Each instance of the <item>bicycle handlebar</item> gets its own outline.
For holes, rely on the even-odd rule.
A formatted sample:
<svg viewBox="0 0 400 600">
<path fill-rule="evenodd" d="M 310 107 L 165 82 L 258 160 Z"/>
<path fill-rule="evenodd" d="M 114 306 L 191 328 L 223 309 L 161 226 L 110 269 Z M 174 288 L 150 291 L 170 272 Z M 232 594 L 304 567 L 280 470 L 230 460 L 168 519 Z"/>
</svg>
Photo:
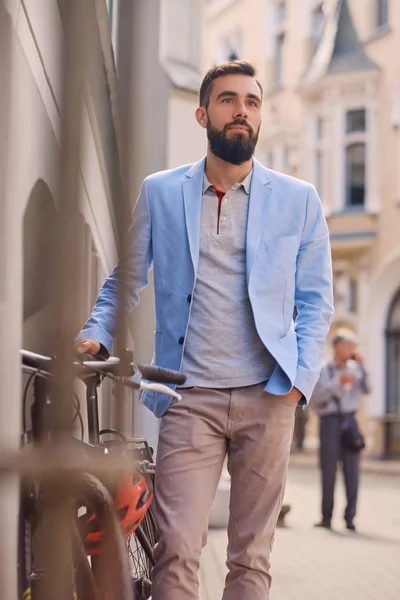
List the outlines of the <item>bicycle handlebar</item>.
<svg viewBox="0 0 400 600">
<path fill-rule="evenodd" d="M 181 396 L 165 384 L 184 384 L 187 378 L 184 374 L 152 365 L 142 365 L 138 366 L 133 363 L 129 363 L 133 375 L 123 377 L 123 382 L 127 387 L 137 390 L 151 390 L 156 392 L 165 394 L 180 400 Z M 105 374 L 114 378 L 118 373 L 118 367 L 120 363 L 120 359 L 116 357 L 111 357 L 106 360 L 97 360 L 94 355 L 92 359 L 88 360 L 74 361 L 74 367 L 77 377 L 87 376 L 90 372 Z M 26 350 L 21 350 L 21 356 L 23 365 L 35 370 L 51 373 L 51 369 L 54 358 L 49 357 L 31 352 Z M 155 381 L 157 383 L 150 383 L 142 379 Z"/>
<path fill-rule="evenodd" d="M 155 382 L 166 383 L 170 383 L 180 385 L 184 384 L 186 381 L 186 377 L 183 373 L 175 371 L 152 365 L 137 365 L 144 379 L 150 380 Z"/>
</svg>

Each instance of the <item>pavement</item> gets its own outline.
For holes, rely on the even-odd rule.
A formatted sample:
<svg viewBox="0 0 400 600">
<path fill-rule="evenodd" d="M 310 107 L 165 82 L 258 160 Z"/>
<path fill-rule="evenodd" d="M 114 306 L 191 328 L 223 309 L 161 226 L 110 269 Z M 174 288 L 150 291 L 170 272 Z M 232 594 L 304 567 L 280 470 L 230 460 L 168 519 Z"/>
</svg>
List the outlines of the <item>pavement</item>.
<svg viewBox="0 0 400 600">
<path fill-rule="evenodd" d="M 339 474 L 336 496 L 336 508 L 332 531 L 317 529 L 312 526 L 319 518 L 320 491 L 319 486 L 319 471 L 312 464 L 300 465 L 298 458 L 291 461 L 284 503 L 290 504 L 291 510 L 286 519 L 286 527 L 278 528 L 271 558 L 272 587 L 270 600 L 400 600 L 400 478 L 382 473 L 363 471 L 361 481 L 359 507 L 357 519 L 357 533 L 348 532 L 344 527 L 342 516 L 345 502 L 342 479 Z M 215 529 L 209 532 L 208 544 L 203 552 L 200 575 L 201 587 L 201 600 L 221 600 L 226 569 L 225 564 L 225 553 L 227 541 L 226 531 Z"/>
<path fill-rule="evenodd" d="M 384 460 L 367 456 L 362 452 L 361 463 L 361 471 L 364 473 L 369 473 L 395 476 L 400 478 L 400 460 Z M 319 460 L 318 455 L 318 451 L 313 449 L 307 449 L 301 452 L 295 452 L 291 454 L 290 462 L 293 467 L 318 468 Z"/>
</svg>

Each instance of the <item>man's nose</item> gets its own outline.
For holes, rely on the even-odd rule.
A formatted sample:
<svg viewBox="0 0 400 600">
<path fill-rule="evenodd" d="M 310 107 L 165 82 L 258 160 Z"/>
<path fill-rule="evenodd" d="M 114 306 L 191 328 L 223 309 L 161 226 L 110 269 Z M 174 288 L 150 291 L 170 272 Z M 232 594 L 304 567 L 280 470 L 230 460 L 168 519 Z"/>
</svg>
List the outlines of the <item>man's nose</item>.
<svg viewBox="0 0 400 600">
<path fill-rule="evenodd" d="M 235 107 L 235 109 L 234 114 L 235 118 L 244 118 L 246 119 L 248 115 L 247 112 L 247 110 L 245 102 L 239 102 Z"/>
</svg>

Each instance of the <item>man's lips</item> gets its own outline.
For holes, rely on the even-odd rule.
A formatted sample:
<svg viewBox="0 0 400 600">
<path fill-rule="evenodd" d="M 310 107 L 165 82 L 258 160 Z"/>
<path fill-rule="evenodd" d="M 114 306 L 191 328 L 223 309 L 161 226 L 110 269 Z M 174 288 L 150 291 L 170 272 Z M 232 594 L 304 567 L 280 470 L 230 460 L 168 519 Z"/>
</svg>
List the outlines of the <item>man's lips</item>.
<svg viewBox="0 0 400 600">
<path fill-rule="evenodd" d="M 228 129 L 233 129 L 233 130 L 249 132 L 249 128 L 247 126 L 239 125 L 231 125 L 233 126 L 229 126 Z"/>
</svg>

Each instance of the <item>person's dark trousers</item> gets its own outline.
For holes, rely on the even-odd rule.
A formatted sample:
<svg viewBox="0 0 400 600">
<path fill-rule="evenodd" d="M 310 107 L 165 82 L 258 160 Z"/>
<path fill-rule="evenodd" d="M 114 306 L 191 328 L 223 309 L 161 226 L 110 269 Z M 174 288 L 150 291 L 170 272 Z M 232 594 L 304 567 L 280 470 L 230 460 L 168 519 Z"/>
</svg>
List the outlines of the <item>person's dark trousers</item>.
<svg viewBox="0 0 400 600">
<path fill-rule="evenodd" d="M 306 427 L 308 420 L 308 409 L 304 410 L 303 407 L 298 406 L 296 410 L 295 423 L 293 442 L 292 446 L 294 450 L 301 451 L 303 450 L 304 442 L 306 435 Z"/>
<path fill-rule="evenodd" d="M 341 438 L 341 421 L 339 415 L 328 415 L 320 418 L 320 462 L 322 481 L 322 517 L 324 522 L 330 522 L 332 518 L 334 505 L 334 494 L 337 466 L 338 462 L 342 462 L 346 493 L 347 501 L 344 517 L 347 523 L 351 523 L 355 516 L 356 511 L 359 477 L 360 452 L 352 452 L 342 447 Z"/>
</svg>

